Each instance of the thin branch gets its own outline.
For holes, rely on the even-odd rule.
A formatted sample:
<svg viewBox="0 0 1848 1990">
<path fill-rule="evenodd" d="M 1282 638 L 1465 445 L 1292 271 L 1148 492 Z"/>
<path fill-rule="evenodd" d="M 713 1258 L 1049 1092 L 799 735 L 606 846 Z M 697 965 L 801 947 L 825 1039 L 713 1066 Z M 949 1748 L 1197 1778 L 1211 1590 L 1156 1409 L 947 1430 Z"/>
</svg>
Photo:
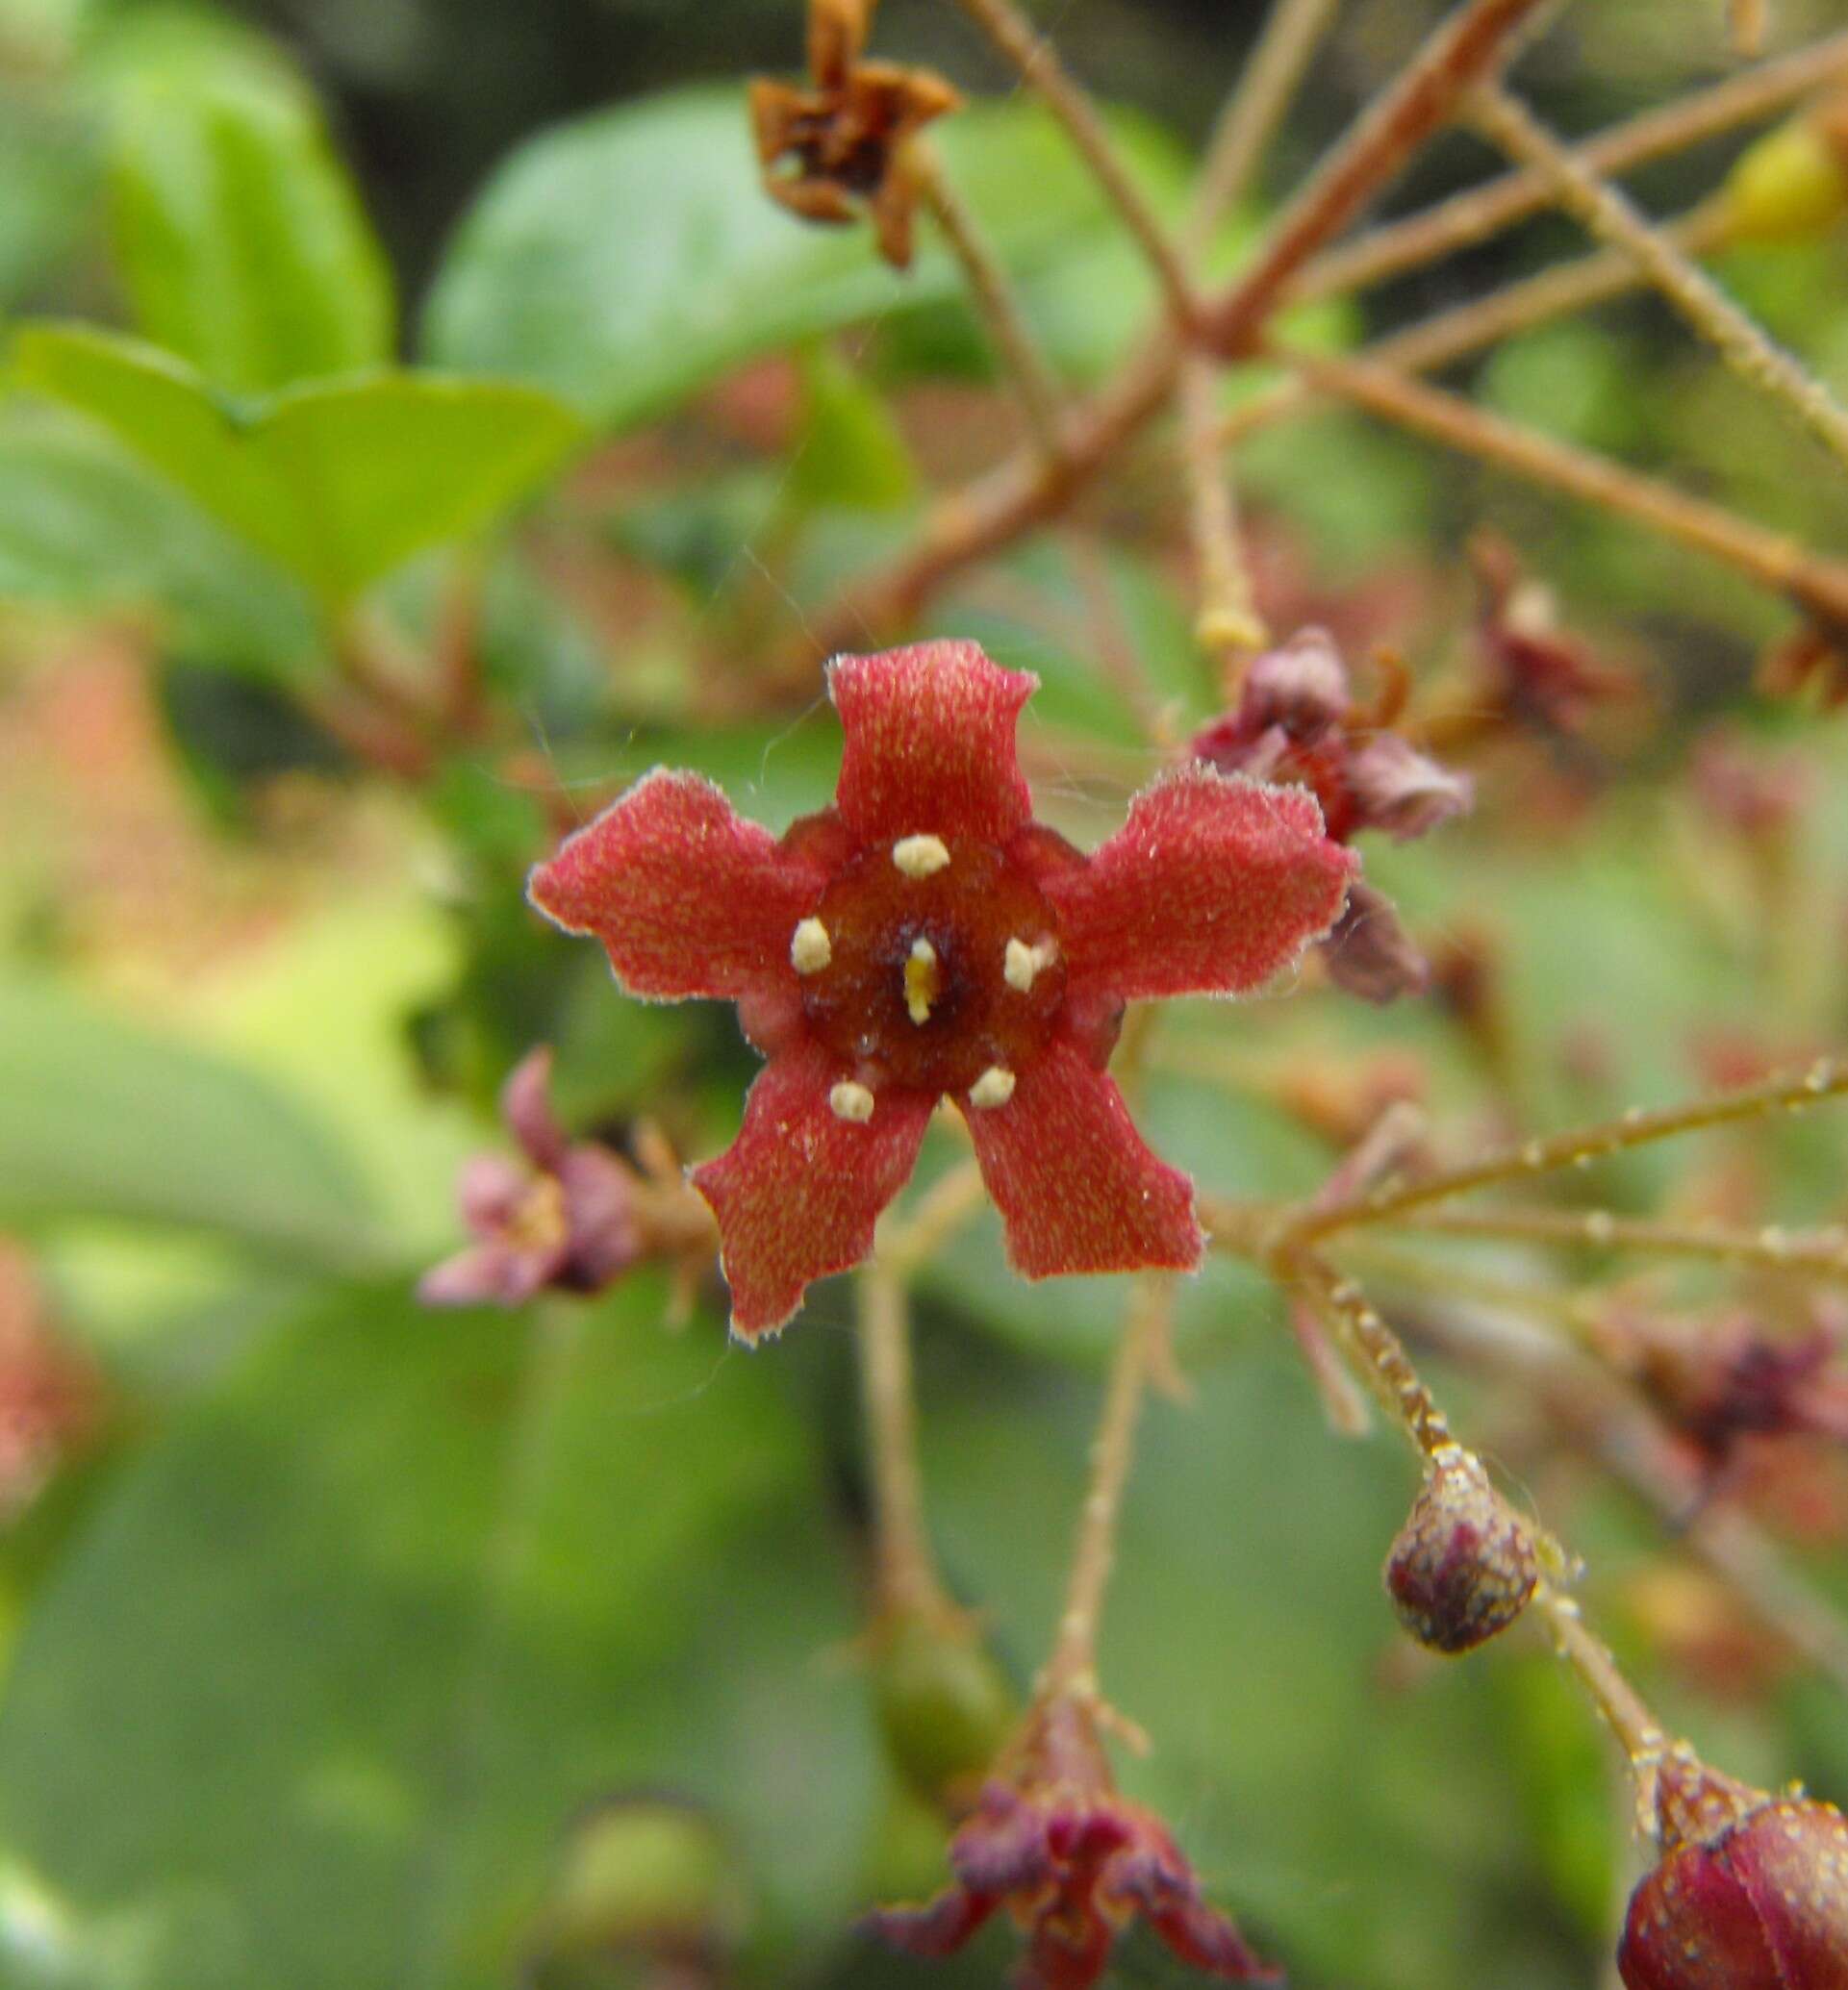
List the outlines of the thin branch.
<svg viewBox="0 0 1848 1990">
<path fill-rule="evenodd" d="M 863 1408 L 872 1472 L 874 1511 L 875 1578 L 879 1603 L 883 1611 L 945 1620 L 956 1614 L 937 1571 L 924 1521 L 906 1289 L 899 1278 L 876 1257 L 860 1271 L 856 1280 Z"/>
<path fill-rule="evenodd" d="M 1360 1286 L 1314 1252 L 1279 1250 L 1272 1261 L 1274 1272 L 1289 1295 L 1304 1299 L 1359 1368 L 1380 1402 L 1427 1459 L 1452 1456 L 1460 1449 L 1446 1418 L 1416 1371 L 1400 1338 L 1367 1299 Z"/>
<path fill-rule="evenodd" d="M 978 1165 L 972 1160 L 949 1169 L 908 1207 L 901 1219 L 893 1219 L 880 1239 L 880 1262 L 899 1278 L 907 1278 L 924 1267 L 986 1202 L 986 1191 Z"/>
<path fill-rule="evenodd" d="M 1187 251 L 1198 259 L 1208 247 L 1218 221 L 1247 191 L 1261 158 L 1293 103 L 1308 66 L 1334 15 L 1341 0 L 1274 0 L 1262 32 L 1244 65 L 1211 137 L 1183 239 Z"/>
<path fill-rule="evenodd" d="M 1009 0 L 960 0 L 964 7 L 1043 98 L 1063 126 L 1155 273 L 1175 324 L 1184 329 L 1193 325 L 1198 307 L 1189 276 L 1177 247 L 1127 168 L 1088 93 L 1068 71 L 1050 38 L 1042 36 Z"/>
<path fill-rule="evenodd" d="M 1848 72 L 1848 31 L 1724 81 L 1703 92 L 1616 125 L 1582 144 L 1574 155 L 1584 167 L 1609 177 L 1721 135 L 1739 125 L 1771 115 Z M 1538 172 L 1513 172 L 1376 230 L 1315 260 L 1290 289 L 1295 299 L 1348 293 L 1429 264 L 1485 239 L 1548 206 L 1553 197 L 1550 182 Z"/>
<path fill-rule="evenodd" d="M 1785 408 L 1842 465 L 1848 467 L 1848 413 L 1813 375 L 1778 344 L 1699 267 L 1678 250 L 1624 194 L 1589 169 L 1521 103 L 1498 88 L 1484 86 L 1473 97 L 1472 116 L 1483 133 L 1517 161 L 1549 177 L 1557 202 L 1599 239 L 1632 256 L 1658 290 L 1699 335 L 1710 342 L 1739 376 Z"/>
<path fill-rule="evenodd" d="M 1838 1229 L 1810 1233 L 1788 1233 L 1775 1226 L 1753 1229 L 1681 1224 L 1615 1216 L 1608 1211 L 1500 1210 L 1477 1213 L 1421 1212 L 1405 1219 L 1405 1227 L 1423 1232 L 1481 1239 L 1641 1252 L 1656 1256 L 1707 1260 L 1743 1269 L 1800 1272 L 1825 1280 L 1848 1282 L 1848 1233 Z"/>
<path fill-rule="evenodd" d="M 1064 511 L 1106 461 L 1169 401 L 1182 350 L 1167 327 L 1109 383 L 1065 417 L 1062 459 L 1048 465 L 1034 455 L 1017 456 L 974 484 L 941 497 L 932 507 L 920 542 L 893 563 L 855 583 L 819 620 L 777 680 L 792 684 L 811 682 L 815 659 L 910 623 L 934 592 L 966 567 L 994 555 Z M 1463 93 L 1506 57 L 1514 35 L 1547 0 L 1472 0 L 1440 27 L 1405 72 L 1334 147 L 1304 190 L 1275 225 L 1254 263 L 1213 311 L 1215 336 L 1221 342 L 1254 343 L 1286 285 L 1305 261 L 1323 247 L 1448 118 Z"/>
<path fill-rule="evenodd" d="M 1183 362 L 1179 383 L 1182 445 L 1190 498 L 1190 520 L 1198 576 L 1197 642 L 1211 655 L 1224 659 L 1229 668 L 1242 656 L 1264 648 L 1270 637 L 1255 606 L 1248 564 L 1244 555 L 1232 488 L 1218 438 L 1219 420 L 1216 369 L 1204 358 L 1191 353 Z"/>
<path fill-rule="evenodd" d="M 1608 1648 L 1586 1627 L 1577 1601 L 1543 1582 L 1532 1601 L 1544 1616 L 1558 1654 L 1569 1666 L 1600 1710 L 1623 1750 L 1633 1771 L 1646 1775 L 1658 1765 L 1668 1745 L 1667 1733 L 1622 1673 Z"/>
<path fill-rule="evenodd" d="M 1787 1072 L 1748 1088 L 1654 1111 L 1633 1108 L 1618 1120 L 1494 1149 L 1471 1163 L 1418 1179 L 1379 1189 L 1356 1200 L 1311 1212 L 1289 1222 L 1281 1246 L 1294 1248 L 1352 1228 L 1397 1220 L 1411 1212 L 1496 1183 L 1528 1179 L 1690 1132 L 1804 1110 L 1848 1092 L 1848 1059 L 1821 1058 L 1801 1072 Z"/>
<path fill-rule="evenodd" d="M 1471 0 L 1447 18 L 1312 174 L 1274 226 L 1255 262 L 1208 311 L 1204 330 L 1214 349 L 1230 358 L 1249 354 L 1296 273 L 1396 177 L 1417 150 L 1452 117 L 1460 100 L 1510 58 L 1517 34 L 1536 16 L 1549 0 Z"/>
<path fill-rule="evenodd" d="M 1113 1567 L 1122 1499 L 1133 1457 L 1137 1423 L 1148 1384 L 1166 1346 L 1174 1301 L 1174 1280 L 1147 1275 L 1137 1281 L 1090 1455 L 1090 1473 L 1060 1624 L 1051 1657 L 1036 1684 L 1036 1699 L 1097 1698 L 1096 1644 L 1102 1604 Z"/>
<path fill-rule="evenodd" d="M 982 226 L 946 175 L 939 151 L 922 137 L 909 147 L 909 164 L 924 199 L 961 266 L 975 303 L 997 350 L 1013 379 L 1031 435 L 1047 460 L 1056 460 L 1062 446 L 1059 423 L 1060 389 L 1036 343 L 1012 285 Z"/>
<path fill-rule="evenodd" d="M 1759 527 L 1598 455 L 1513 424 L 1396 371 L 1363 360 L 1292 351 L 1286 357 L 1308 384 L 1447 446 L 1643 524 L 1686 546 L 1708 553 L 1828 621 L 1848 618 L 1848 566 L 1822 558 L 1789 538 Z"/>
</svg>

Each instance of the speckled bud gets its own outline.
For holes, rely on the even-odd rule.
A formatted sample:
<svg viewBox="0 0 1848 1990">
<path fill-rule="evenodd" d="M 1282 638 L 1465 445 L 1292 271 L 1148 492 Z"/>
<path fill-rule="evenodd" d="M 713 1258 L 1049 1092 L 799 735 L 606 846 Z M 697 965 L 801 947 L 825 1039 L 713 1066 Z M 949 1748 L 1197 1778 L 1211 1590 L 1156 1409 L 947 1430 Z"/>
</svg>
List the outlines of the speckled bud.
<svg viewBox="0 0 1848 1990">
<path fill-rule="evenodd" d="M 1406 1632 L 1427 1648 L 1452 1655 L 1473 1650 L 1513 1623 L 1531 1599 L 1540 1574 L 1537 1554 L 1529 1529 L 1495 1490 L 1480 1461 L 1457 1448 L 1435 1459 L 1385 1565 L 1385 1587 Z"/>
<path fill-rule="evenodd" d="M 873 1679 L 880 1726 L 890 1759 L 915 1793 L 928 1802 L 952 1809 L 975 1790 L 1014 1726 L 1019 1706 L 1007 1679 L 973 1627 L 908 1615 L 888 1621 L 875 1634 Z"/>
<path fill-rule="evenodd" d="M 1662 1771 L 1659 1830 L 1665 1856 L 1632 1895 L 1618 1961 L 1627 1990 L 1848 1990 L 1848 1820 L 1833 1805 L 1796 1796 L 1777 1797 L 1735 1783 L 1685 1755 L 1671 1759 Z"/>
</svg>

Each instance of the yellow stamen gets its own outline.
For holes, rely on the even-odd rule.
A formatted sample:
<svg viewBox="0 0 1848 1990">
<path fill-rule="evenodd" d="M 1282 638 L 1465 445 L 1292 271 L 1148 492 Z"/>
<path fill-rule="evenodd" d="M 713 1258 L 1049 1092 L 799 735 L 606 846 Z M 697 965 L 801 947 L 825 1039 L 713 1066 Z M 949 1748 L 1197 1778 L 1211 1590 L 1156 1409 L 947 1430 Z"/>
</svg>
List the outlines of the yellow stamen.
<svg viewBox="0 0 1848 1990">
<path fill-rule="evenodd" d="M 826 928 L 818 918 L 808 918 L 800 921 L 795 929 L 791 946 L 791 960 L 796 971 L 801 975 L 810 975 L 825 970 L 831 962 L 831 943 Z"/>
<path fill-rule="evenodd" d="M 874 1095 L 866 1087 L 854 1081 L 842 1081 L 832 1087 L 829 1096 L 830 1110 L 841 1120 L 857 1123 L 870 1121 L 874 1110 Z"/>
<path fill-rule="evenodd" d="M 922 1026 L 929 1020 L 933 1003 L 940 991 L 941 979 L 939 961 L 935 948 L 927 939 L 919 936 L 914 942 L 904 967 L 904 990 L 907 1011 L 914 1024 Z"/>
<path fill-rule="evenodd" d="M 981 1073 L 969 1093 L 970 1103 L 977 1109 L 995 1109 L 1006 1104 L 1015 1093 L 1017 1080 L 1014 1072 L 1002 1067 L 993 1066 Z"/>
<path fill-rule="evenodd" d="M 947 867 L 950 861 L 949 851 L 943 840 L 933 835 L 915 835 L 900 840 L 893 845 L 892 854 L 895 865 L 905 876 L 918 880 L 929 877 Z"/>
</svg>

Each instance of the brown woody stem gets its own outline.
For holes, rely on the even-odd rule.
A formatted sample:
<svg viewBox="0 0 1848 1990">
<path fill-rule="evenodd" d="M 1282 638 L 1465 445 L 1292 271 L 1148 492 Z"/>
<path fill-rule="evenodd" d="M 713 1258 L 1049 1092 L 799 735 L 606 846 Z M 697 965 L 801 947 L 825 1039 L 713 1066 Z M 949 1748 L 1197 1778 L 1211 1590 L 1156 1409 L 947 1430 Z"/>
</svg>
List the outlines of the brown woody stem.
<svg viewBox="0 0 1848 1990">
<path fill-rule="evenodd" d="M 1772 1225 L 1759 1230 L 1685 1225 L 1615 1216 L 1607 1211 L 1501 1210 L 1478 1213 L 1432 1211 L 1410 1214 L 1405 1227 L 1431 1234 L 1639 1252 L 1653 1255 L 1696 1259 L 1759 1270 L 1801 1272 L 1832 1281 L 1848 1281 L 1848 1234 L 1840 1231 L 1790 1235 Z"/>
<path fill-rule="evenodd" d="M 1458 1448 L 1448 1422 L 1416 1371 L 1400 1338 L 1367 1299 L 1362 1288 L 1314 1252 L 1282 1250 L 1273 1258 L 1273 1271 L 1289 1295 L 1303 1298 L 1360 1369 L 1380 1402 L 1428 1460 Z"/>
<path fill-rule="evenodd" d="M 1047 461 L 1056 461 L 1062 445 L 1059 423 L 1060 390 L 1033 338 L 1011 283 L 982 227 L 947 176 L 939 151 L 923 138 L 911 141 L 909 164 L 918 187 L 963 270 L 973 300 L 1014 384 L 1032 438 Z"/>
<path fill-rule="evenodd" d="M 1669 1739 L 1654 1714 L 1623 1674 L 1608 1646 L 1585 1626 L 1578 1602 L 1547 1583 L 1534 1594 L 1534 1606 L 1544 1614 L 1557 1650 L 1593 1700 L 1623 1749 L 1633 1770 L 1644 1774 L 1657 1766 Z"/>
<path fill-rule="evenodd" d="M 1191 353 L 1183 360 L 1179 385 L 1182 442 L 1190 500 L 1190 519 L 1198 575 L 1198 609 L 1194 633 L 1203 649 L 1232 666 L 1239 657 L 1263 648 L 1270 638 L 1255 606 L 1249 569 L 1243 553 L 1233 491 L 1218 438 L 1219 422 L 1215 369 L 1205 359 Z"/>
<path fill-rule="evenodd" d="M 1177 250 L 1125 164 L 1088 93 L 1066 69 L 1053 45 L 1009 0 L 960 0 L 964 6 L 1058 118 L 1156 275 L 1174 323 L 1184 328 L 1192 324 L 1198 308 L 1191 283 Z"/>
<path fill-rule="evenodd" d="M 1792 541 L 1597 455 L 1521 427 L 1371 361 L 1291 351 L 1289 361 L 1307 384 L 1435 441 L 1648 526 L 1678 542 L 1715 557 L 1767 588 L 1785 593 L 1801 607 L 1833 621 L 1848 617 L 1848 567 L 1823 558 Z"/>
<path fill-rule="evenodd" d="M 1575 157 L 1595 173 L 1609 176 L 1708 140 L 1737 126 L 1779 112 L 1837 76 L 1848 75 L 1848 31 L 1725 81 L 1705 91 L 1614 126 L 1578 147 Z M 1545 208 L 1554 199 L 1550 180 L 1535 171 L 1517 171 L 1452 197 L 1425 211 L 1381 227 L 1315 260 L 1291 289 L 1294 298 L 1323 297 L 1362 289 L 1476 244 Z"/>
<path fill-rule="evenodd" d="M 1485 86 L 1473 97 L 1473 121 L 1512 158 L 1547 178 L 1559 204 L 1598 238 L 1625 253 L 1694 330 L 1712 344 L 1736 373 L 1787 410 L 1842 465 L 1848 467 L 1848 412 L 1791 354 L 1780 347 L 1729 297 L 1628 199 L 1571 153 L 1525 106 L 1502 89 Z"/>
</svg>

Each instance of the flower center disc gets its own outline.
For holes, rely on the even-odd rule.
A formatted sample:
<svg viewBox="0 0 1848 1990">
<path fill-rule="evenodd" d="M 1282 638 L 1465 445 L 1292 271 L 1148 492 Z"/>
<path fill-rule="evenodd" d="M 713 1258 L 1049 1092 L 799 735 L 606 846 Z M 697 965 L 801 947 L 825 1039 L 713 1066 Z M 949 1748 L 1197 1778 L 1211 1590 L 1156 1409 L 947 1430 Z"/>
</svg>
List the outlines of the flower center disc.
<svg viewBox="0 0 1848 1990">
<path fill-rule="evenodd" d="M 991 1068 L 1017 1072 L 1044 1045 L 1061 1005 L 1066 980 L 1053 912 L 1034 883 L 990 843 L 954 842 L 945 866 L 924 877 L 899 869 L 888 847 L 864 848 L 841 866 L 816 912 L 829 941 L 829 965 L 802 980 L 804 1010 L 817 1036 L 846 1062 L 904 1087 L 935 1094 L 965 1094 Z M 1038 951 L 1030 974 L 1008 975 L 1009 943 Z"/>
</svg>

